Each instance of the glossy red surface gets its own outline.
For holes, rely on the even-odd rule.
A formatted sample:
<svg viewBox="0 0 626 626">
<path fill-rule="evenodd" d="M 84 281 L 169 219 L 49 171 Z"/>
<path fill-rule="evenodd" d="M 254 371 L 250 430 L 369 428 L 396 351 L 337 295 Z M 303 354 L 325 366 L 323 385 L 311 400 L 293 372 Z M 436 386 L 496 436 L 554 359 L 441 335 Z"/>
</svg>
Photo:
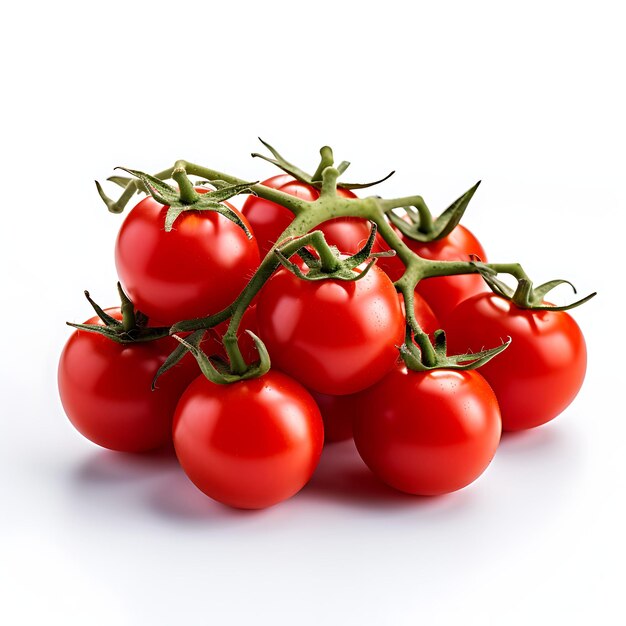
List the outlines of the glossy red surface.
<svg viewBox="0 0 626 626">
<path fill-rule="evenodd" d="M 455 491 L 473 482 L 487 468 L 495 453 L 500 439 L 501 429 L 500 415 L 494 393 L 484 379 L 475 371 L 434 370 L 429 372 L 412 372 L 401 366 L 391 371 L 381 382 L 355 397 L 354 439 L 360 455 L 371 470 L 382 480 L 398 490 L 417 495 L 436 495 Z"/>
<path fill-rule="evenodd" d="M 319 410 L 310 394 L 298 383 L 282 373 L 272 370 L 263 377 L 227 385 L 215 385 L 203 377 L 195 380 L 181 398 L 174 420 L 174 446 L 181 465 L 192 482 L 209 497 L 234 507 L 252 509 L 268 507 L 294 495 L 307 483 L 317 465 L 323 445 L 323 425 Z"/>
<path fill-rule="evenodd" d="M 397 346 L 402 342 L 404 334 L 404 321 L 396 291 L 386 275 L 374 266 L 364 278 L 354 282 L 334 280 L 308 281 L 300 279 L 285 269 L 280 269 L 262 289 L 257 306 L 257 319 L 260 335 L 268 349 L 274 366 L 294 377 L 308 388 L 324 394 L 339 395 L 355 393 L 375 383 L 394 365 L 398 354 Z"/>
<path fill-rule="evenodd" d="M 95 333 L 78 330 L 72 333 L 61 354 L 58 371 L 59 392 L 65 412 L 78 431 L 97 445 L 114 450 L 128 452 L 140 452 L 158 448 L 171 442 L 171 428 L 174 411 L 179 398 L 187 386 L 200 373 L 195 361 L 188 355 L 175 367 L 162 376 L 155 391 L 151 391 L 151 383 L 158 369 L 178 343 L 170 338 L 149 342 L 121 345 Z M 109 314 L 121 320 L 119 309 L 106 309 Z M 85 322 L 91 324 L 102 323 L 95 317 Z"/>
<path fill-rule="evenodd" d="M 504 430 L 517 430 L 531 428 L 545 423 L 560 414 L 572 401 L 582 385 L 586 370 L 586 345 L 580 328 L 568 313 L 555 311 L 533 311 L 518 308 L 509 301 L 492 293 L 473 296 L 459 305 L 443 323 L 447 331 L 449 352 L 459 353 L 497 346 L 509 336 L 513 341 L 506 350 L 479 369 L 494 390 L 501 408 Z"/>
<path fill-rule="evenodd" d="M 200 317 L 217 312 L 229 305 L 239 294 L 259 265 L 259 253 L 255 238 L 249 239 L 241 228 L 228 219 L 213 211 L 187 211 L 178 217 L 171 232 L 164 231 L 166 208 L 148 196 L 136 205 L 127 216 L 120 229 L 115 248 L 115 262 L 121 282 L 137 308 L 149 316 L 154 317 L 169 325 L 181 320 Z"/>
</svg>

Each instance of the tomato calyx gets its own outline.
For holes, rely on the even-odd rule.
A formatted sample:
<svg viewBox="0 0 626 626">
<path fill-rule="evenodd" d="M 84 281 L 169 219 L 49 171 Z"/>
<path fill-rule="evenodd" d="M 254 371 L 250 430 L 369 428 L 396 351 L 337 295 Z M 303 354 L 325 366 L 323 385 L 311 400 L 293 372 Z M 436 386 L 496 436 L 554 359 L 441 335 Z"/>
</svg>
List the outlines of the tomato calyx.
<svg viewBox="0 0 626 626">
<path fill-rule="evenodd" d="M 205 377 L 210 381 L 216 384 L 231 384 L 236 382 L 261 377 L 270 370 L 271 363 L 269 354 L 264 344 L 259 337 L 250 330 L 246 330 L 252 339 L 259 354 L 259 360 L 246 367 L 244 371 L 240 373 L 233 372 L 230 364 L 219 356 L 210 357 L 199 347 L 203 333 L 195 333 L 186 340 L 177 335 L 172 335 L 183 347 L 193 355 Z M 164 371 L 164 364 L 155 377 L 155 382 L 158 377 L 173 365 L 169 365 Z"/>
<path fill-rule="evenodd" d="M 158 202 L 168 207 L 165 219 L 165 231 L 170 233 L 177 218 L 185 211 L 214 211 L 232 221 L 244 231 L 249 240 L 253 235 L 237 214 L 222 202 L 237 195 L 254 193 L 250 187 L 259 181 L 231 185 L 221 180 L 209 181 L 216 189 L 208 190 L 204 193 L 198 193 L 189 179 L 184 168 L 176 165 L 172 170 L 170 175 L 178 185 L 178 189 L 171 186 L 159 178 L 141 171 L 120 167 L 116 168 L 127 172 L 137 179 L 141 185 L 137 189 L 146 191 Z M 100 185 L 96 183 L 101 197 L 113 213 L 119 201 L 114 202 L 105 195 Z M 130 179 L 113 177 L 112 181 L 120 185 L 127 184 Z"/>
<path fill-rule="evenodd" d="M 453 355 L 447 355 L 447 344 L 445 331 L 440 329 L 434 332 L 434 343 L 428 351 L 424 349 L 423 338 L 412 330 L 411 325 L 407 324 L 405 343 L 399 347 L 401 357 L 408 368 L 414 371 L 426 371 L 438 369 L 467 370 L 477 369 L 505 350 L 511 343 L 510 337 L 499 346 L 478 352 Z M 425 340 L 429 341 L 427 335 Z"/>
<path fill-rule="evenodd" d="M 451 233 L 459 223 L 465 212 L 481 181 L 478 182 L 458 198 L 442 213 L 435 219 L 421 196 L 412 198 L 414 204 L 405 206 L 406 219 L 402 216 L 395 214 L 390 208 L 386 213 L 387 217 L 402 234 L 409 239 L 425 243 L 442 239 Z"/>
<path fill-rule="evenodd" d="M 122 321 L 118 320 L 105 312 L 91 297 L 89 292 L 85 289 L 84 294 L 88 301 L 103 324 L 79 324 L 66 322 L 67 325 L 77 329 L 99 334 L 117 343 L 127 344 L 157 340 L 169 336 L 169 327 L 148 327 L 148 317 L 140 311 L 136 310 L 133 304 L 123 290 L 119 281 L 117 286 L 121 302 Z"/>
<path fill-rule="evenodd" d="M 521 309 L 538 310 L 566 311 L 586 303 L 598 293 L 596 291 L 574 302 L 563 305 L 553 305 L 545 302 L 546 295 L 555 288 L 563 284 L 569 285 L 574 293 L 578 293 L 575 287 L 570 281 L 563 279 L 556 279 L 534 287 L 532 281 L 526 276 L 517 277 L 517 285 L 514 289 L 503 281 L 498 278 L 496 269 L 480 262 L 475 260 L 476 266 L 483 279 L 494 293 L 510 301 Z"/>
<path fill-rule="evenodd" d="M 323 146 L 320 150 L 321 160 L 314 174 L 310 175 L 298 167 L 288 161 L 272 146 L 259 137 L 259 141 L 271 152 L 274 158 L 258 153 L 252 153 L 251 157 L 258 157 L 276 166 L 297 180 L 301 182 L 319 189 L 322 187 L 322 173 L 328 167 L 334 167 L 334 158 L 332 149 L 328 146 Z M 348 190 L 368 188 L 381 183 L 390 178 L 396 171 L 392 171 L 381 179 L 372 182 L 364 183 L 346 183 L 340 182 L 337 186 Z M 335 167 L 341 176 L 351 164 L 347 161 L 343 161 Z"/>
<path fill-rule="evenodd" d="M 315 231 L 301 237 L 290 239 L 282 243 L 275 249 L 275 253 L 281 264 L 289 271 L 302 280 L 313 281 L 332 279 L 351 282 L 362 279 L 376 262 L 378 257 L 387 257 L 395 255 L 395 250 L 372 253 L 372 249 L 376 239 L 377 226 L 373 221 L 368 239 L 361 249 L 349 257 L 343 258 L 336 246 L 329 246 L 322 231 Z M 303 244 L 296 252 L 289 256 L 283 252 L 287 243 L 292 244 L 296 240 Z M 309 271 L 303 272 L 300 266 L 289 259 L 294 255 L 299 256 Z M 366 266 L 359 272 L 353 271 L 359 266 L 367 262 Z M 317 252 L 317 257 L 307 249 L 307 244 Z"/>
</svg>

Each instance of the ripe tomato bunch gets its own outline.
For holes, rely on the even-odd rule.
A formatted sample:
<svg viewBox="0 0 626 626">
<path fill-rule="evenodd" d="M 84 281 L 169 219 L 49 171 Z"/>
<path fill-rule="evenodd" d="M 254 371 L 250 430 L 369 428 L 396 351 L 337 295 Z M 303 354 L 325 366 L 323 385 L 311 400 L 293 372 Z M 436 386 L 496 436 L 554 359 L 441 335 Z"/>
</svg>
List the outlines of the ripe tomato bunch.
<svg viewBox="0 0 626 626">
<path fill-rule="evenodd" d="M 284 173 L 257 184 L 183 160 L 154 176 L 136 170 L 108 179 L 124 188 L 119 200 L 109 198 L 98 183 L 99 193 L 111 212 L 121 212 L 137 191 L 146 194 L 126 216 L 114 246 L 121 306 L 103 309 L 84 292 L 97 315 L 76 327 L 62 352 L 58 374 L 60 397 L 69 419 L 84 436 L 99 445 L 120 452 L 139 453 L 172 444 L 185 474 L 209 497 L 236 508 L 264 508 L 293 496 L 310 480 L 326 442 L 353 438 L 360 456 L 375 475 L 394 488 L 416 495 L 438 495 L 463 488 L 483 473 L 496 452 L 502 431 L 532 428 L 552 420 L 572 402 L 582 384 L 587 363 L 584 336 L 566 309 L 584 303 L 590 296 L 567 306 L 554 306 L 544 300 L 549 291 L 564 281 L 550 281 L 536 287 L 518 263 L 489 263 L 481 243 L 459 222 L 476 190 L 475 185 L 435 219 L 420 196 L 389 199 L 353 193 L 372 185 L 339 182 L 349 163 L 334 164 L 331 148 L 322 147 L 320 164 L 312 176 L 287 161 L 267 143 L 272 158 L 256 154 L 280 167 Z M 248 195 L 240 211 L 227 201 L 240 194 Z M 509 274 L 516 287 L 501 280 Z"/>
</svg>

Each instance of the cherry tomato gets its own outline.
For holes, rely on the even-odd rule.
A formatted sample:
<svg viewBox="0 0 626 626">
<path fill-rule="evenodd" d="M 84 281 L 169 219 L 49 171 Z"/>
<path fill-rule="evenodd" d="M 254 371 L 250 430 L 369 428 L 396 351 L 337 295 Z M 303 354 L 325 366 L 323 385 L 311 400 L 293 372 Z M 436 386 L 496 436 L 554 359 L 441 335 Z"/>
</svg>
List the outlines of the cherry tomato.
<svg viewBox="0 0 626 626">
<path fill-rule="evenodd" d="M 352 438 L 352 422 L 354 414 L 354 395 L 334 396 L 310 391 L 319 408 L 323 419 L 324 427 L 325 442 L 336 442 L 346 440 Z"/>
<path fill-rule="evenodd" d="M 265 508 L 293 496 L 307 483 L 317 465 L 323 445 L 323 425 L 319 410 L 310 394 L 298 383 L 284 374 L 273 369 L 262 377 L 226 385 L 217 385 L 202 377 L 197 378 L 183 395 L 176 410 L 173 429 L 175 450 L 183 469 L 195 485 L 208 496 L 230 506 L 248 509 Z"/>
<path fill-rule="evenodd" d="M 241 212 L 246 216 L 256 234 L 261 254 L 264 257 L 293 219 L 293 215 L 289 210 L 282 206 L 256 196 L 248 196 Z M 370 232 L 370 224 L 364 219 L 348 217 L 330 220 L 315 228 L 320 230 L 325 234 L 326 240 L 330 245 L 335 245 L 343 254 L 354 254 L 368 239 Z M 308 201 L 313 201 L 319 197 L 319 191 L 313 187 L 298 181 L 289 175 L 283 173 L 266 180 L 262 184 Z M 356 198 L 355 194 L 346 189 L 338 188 L 338 196 L 349 198 Z"/>
<path fill-rule="evenodd" d="M 446 315 L 459 303 L 471 296 L 489 290 L 484 281 L 478 274 L 469 274 L 465 275 L 448 276 L 425 279 L 419 282 L 416 290 L 428 303 L 438 318 L 442 319 Z M 487 260 L 483 247 L 473 234 L 462 225 L 458 225 L 450 234 L 440 240 L 426 243 L 415 241 L 401 235 L 403 240 L 415 253 L 424 258 L 434 260 L 455 260 L 470 261 L 470 255 L 475 255 L 483 261 Z M 405 268 L 397 257 L 379 258 L 378 265 L 387 272 L 392 281 L 399 280 Z"/>
<path fill-rule="evenodd" d="M 447 333 L 449 352 L 460 353 L 495 346 L 508 337 L 512 338 L 511 346 L 479 369 L 493 389 L 500 405 L 504 430 L 512 431 L 530 428 L 546 423 L 558 415 L 571 403 L 581 387 L 586 371 L 586 345 L 580 328 L 568 313 L 559 311 L 535 311 L 519 308 L 511 302 L 491 292 L 474 296 L 459 305 L 443 322 Z"/>
<path fill-rule="evenodd" d="M 225 217 L 213 211 L 186 211 L 177 218 L 171 232 L 164 231 L 165 216 L 169 207 L 161 205 L 151 197 L 147 197 L 134 207 L 124 221 L 118 235 L 115 251 L 116 265 L 122 284 L 137 308 L 152 318 L 158 319 L 169 325 L 181 320 L 200 317 L 217 312 L 229 305 L 244 288 L 260 262 L 258 248 L 255 238 L 249 239 L 241 228 Z M 197 189 L 203 194 L 207 189 Z"/>
<path fill-rule="evenodd" d="M 196 362 L 188 356 L 161 377 L 156 390 L 150 390 L 153 377 L 177 343 L 169 337 L 153 341 L 130 344 L 119 344 L 99 334 L 77 329 L 72 333 L 61 355 L 58 371 L 59 392 L 64 409 L 71 422 L 81 434 L 100 446 L 121 452 L 141 452 L 158 448 L 171 442 L 172 421 L 177 402 L 184 390 L 199 373 Z M 110 316 L 122 319 L 119 309 L 106 309 Z M 89 319 L 86 324 L 102 324 L 98 317 Z"/>
<path fill-rule="evenodd" d="M 398 354 L 396 346 L 402 344 L 404 332 L 404 320 L 396 291 L 387 276 L 374 266 L 363 278 L 353 282 L 332 279 L 313 281 L 300 279 L 286 269 L 279 270 L 261 290 L 257 307 L 257 319 L 260 336 L 266 344 L 274 366 L 294 377 L 308 388 L 321 393 L 333 395 L 351 394 L 366 388 L 384 376 L 395 362 Z"/>
<path fill-rule="evenodd" d="M 476 371 L 436 370 L 425 372 L 412 372 L 403 365 L 394 369 L 376 385 L 355 396 L 354 440 L 361 457 L 376 476 L 398 490 L 417 495 L 436 495 L 455 491 L 469 484 L 482 474 L 495 454 L 501 435 L 500 415 L 495 395 L 487 383 Z"/>
</svg>

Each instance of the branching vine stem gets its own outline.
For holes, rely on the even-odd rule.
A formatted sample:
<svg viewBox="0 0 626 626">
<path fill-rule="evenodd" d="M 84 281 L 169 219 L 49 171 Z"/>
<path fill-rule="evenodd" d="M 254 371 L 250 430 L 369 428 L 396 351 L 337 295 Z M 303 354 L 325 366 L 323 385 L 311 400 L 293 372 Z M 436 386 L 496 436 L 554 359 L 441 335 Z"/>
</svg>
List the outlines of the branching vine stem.
<svg viewBox="0 0 626 626">
<path fill-rule="evenodd" d="M 278 190 L 270 188 L 260 184 L 250 185 L 251 190 L 260 197 L 277 203 L 288 209 L 296 216 L 307 208 L 307 202 Z M 221 180 L 233 185 L 238 184 L 245 184 L 247 181 L 225 173 L 202 166 L 187 162 L 183 160 L 178 160 L 170 172 L 181 169 L 188 175 L 203 177 L 209 180 Z M 162 178 L 159 174 L 157 178 Z"/>
<path fill-rule="evenodd" d="M 255 296 L 281 263 L 275 251 L 278 246 L 284 256 L 289 257 L 304 245 L 302 237 L 326 221 L 341 217 L 353 217 L 369 220 L 377 225 L 378 231 L 389 247 L 394 250 L 405 267 L 404 274 L 393 284 L 403 297 L 407 322 L 421 351 L 423 363 L 428 366 L 436 364 L 436 354 L 429 338 L 419 326 L 414 313 L 414 290 L 419 281 L 426 278 L 449 275 L 479 273 L 478 263 L 461 261 L 437 261 L 425 259 L 414 253 L 404 242 L 384 214 L 395 208 L 414 207 L 420 216 L 420 222 L 426 229 L 432 225 L 430 213 L 421 196 L 411 196 L 394 199 L 383 199 L 375 196 L 363 198 L 346 198 L 337 194 L 337 182 L 341 169 L 332 166 L 332 151 L 321 149 L 322 160 L 314 176 L 321 177 L 321 189 L 319 199 L 307 201 L 260 184 L 250 185 L 251 191 L 260 197 L 285 207 L 294 214 L 294 219 L 264 259 L 250 281 L 234 302 L 220 312 L 203 318 L 182 321 L 172 326 L 171 334 L 211 328 L 230 319 L 223 341 L 233 374 L 243 374 L 248 367 L 238 346 L 237 332 L 243 315 Z M 210 181 L 223 181 L 231 185 L 246 184 L 244 180 L 222 172 L 179 159 L 173 167 L 156 175 L 160 179 L 173 178 L 178 183 L 182 200 L 192 203 L 198 195 L 186 175 L 202 177 Z M 520 264 L 481 264 L 495 273 L 508 273 L 518 280 L 529 279 Z M 138 188 L 137 181 L 132 181 L 127 186 L 117 204 L 126 203 Z M 332 269 L 334 259 L 322 258 L 322 267 Z"/>
</svg>

